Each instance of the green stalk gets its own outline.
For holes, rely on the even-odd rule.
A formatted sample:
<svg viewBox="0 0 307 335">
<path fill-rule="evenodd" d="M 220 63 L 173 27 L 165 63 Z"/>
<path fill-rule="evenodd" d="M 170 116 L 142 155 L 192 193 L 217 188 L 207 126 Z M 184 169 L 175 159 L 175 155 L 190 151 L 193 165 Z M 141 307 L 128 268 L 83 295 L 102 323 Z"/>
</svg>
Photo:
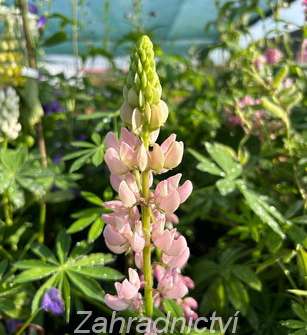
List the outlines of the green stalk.
<svg viewBox="0 0 307 335">
<path fill-rule="evenodd" d="M 9 226 L 13 225 L 12 212 L 9 200 L 9 197 L 6 191 L 3 196 L 2 204 L 3 206 L 4 211 L 5 221 L 7 225 L 8 226 Z"/>
<path fill-rule="evenodd" d="M 39 222 L 38 242 L 43 244 L 44 242 L 44 233 L 45 229 L 46 215 L 46 203 L 43 201 L 41 201 L 40 204 Z"/>
<path fill-rule="evenodd" d="M 145 241 L 145 246 L 143 252 L 143 261 L 144 283 L 144 292 L 145 308 L 145 312 L 146 316 L 151 317 L 153 313 L 153 280 L 152 276 L 151 253 L 152 248 L 151 243 L 151 210 L 148 204 L 149 197 L 150 193 L 149 182 L 149 171 L 147 170 L 141 174 L 142 194 L 146 203 L 142 207 L 142 218 L 143 230 Z M 149 135 L 147 131 L 143 136 L 143 143 L 147 151 L 149 147 Z"/>
<path fill-rule="evenodd" d="M 35 318 L 40 310 L 41 309 L 37 309 L 34 313 L 30 315 L 30 316 L 23 325 L 18 331 L 16 334 L 17 335 L 22 335 L 27 328 L 28 328 L 31 323 Z"/>
<path fill-rule="evenodd" d="M 28 64 L 32 69 L 37 69 L 36 51 L 36 47 L 33 39 L 29 25 L 28 18 L 28 0 L 18 0 L 18 5 L 20 9 L 22 20 L 24 34 L 26 45 Z M 41 165 L 46 169 L 48 164 L 48 159 L 45 141 L 44 134 L 43 125 L 41 120 L 38 121 L 36 129 L 38 144 L 40 155 L 41 161 Z M 44 235 L 46 216 L 46 205 L 44 201 L 40 201 L 40 208 L 39 231 L 38 238 L 39 242 L 44 243 Z M 37 80 L 34 85 L 38 86 Z"/>
</svg>

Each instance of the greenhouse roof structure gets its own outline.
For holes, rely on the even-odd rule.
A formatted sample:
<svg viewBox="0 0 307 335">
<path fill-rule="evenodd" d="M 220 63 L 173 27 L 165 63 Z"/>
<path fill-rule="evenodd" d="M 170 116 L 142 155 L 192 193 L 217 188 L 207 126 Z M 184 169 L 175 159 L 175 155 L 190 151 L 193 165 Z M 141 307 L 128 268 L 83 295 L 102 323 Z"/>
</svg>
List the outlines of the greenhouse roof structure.
<svg viewBox="0 0 307 335">
<path fill-rule="evenodd" d="M 59 31 L 60 22 L 65 23 L 76 18 L 79 23 L 79 29 L 74 34 L 72 26 L 68 24 L 63 27 L 62 35 L 56 35 L 62 39 L 63 43 L 48 47 L 46 52 L 54 54 L 73 54 L 74 50 L 73 41 L 73 36 L 78 37 L 78 48 L 82 51 L 85 47 L 106 48 L 118 55 L 123 54 L 125 50 L 122 46 L 118 47 L 119 43 L 139 26 L 152 33 L 153 38 L 165 49 L 180 53 L 185 52 L 193 45 L 204 45 L 216 41 L 218 37 L 217 31 L 212 28 L 205 32 L 205 26 L 210 22 L 216 19 L 217 9 L 214 0 L 97 0 L 86 0 L 82 1 L 74 0 L 69 1 L 57 0 L 43 2 L 33 0 L 41 12 L 57 13 L 50 18 L 45 32 L 45 36 L 52 36 Z M 270 13 L 266 0 L 261 0 L 260 4 L 265 13 Z M 227 0 L 220 0 L 221 5 Z"/>
</svg>

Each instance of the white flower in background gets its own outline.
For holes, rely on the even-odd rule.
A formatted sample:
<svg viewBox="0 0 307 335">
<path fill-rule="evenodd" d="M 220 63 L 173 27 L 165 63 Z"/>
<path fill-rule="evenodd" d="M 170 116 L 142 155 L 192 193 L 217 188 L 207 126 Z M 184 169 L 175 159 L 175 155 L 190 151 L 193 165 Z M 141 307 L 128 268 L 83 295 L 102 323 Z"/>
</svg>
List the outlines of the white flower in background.
<svg viewBox="0 0 307 335">
<path fill-rule="evenodd" d="M 5 136 L 12 140 L 16 139 L 21 129 L 21 125 L 18 121 L 20 115 L 19 108 L 19 97 L 15 89 L 10 87 L 0 89 L 0 132 Z"/>
</svg>

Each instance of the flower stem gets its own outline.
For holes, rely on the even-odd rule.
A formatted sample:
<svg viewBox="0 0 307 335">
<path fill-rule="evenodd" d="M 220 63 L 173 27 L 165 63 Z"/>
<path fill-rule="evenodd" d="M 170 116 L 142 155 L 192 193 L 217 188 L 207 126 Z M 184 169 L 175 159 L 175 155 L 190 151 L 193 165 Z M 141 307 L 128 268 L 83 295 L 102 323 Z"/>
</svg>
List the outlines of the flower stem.
<svg viewBox="0 0 307 335">
<path fill-rule="evenodd" d="M 22 20 L 23 29 L 26 45 L 28 64 L 32 69 L 37 69 L 36 48 L 31 31 L 29 24 L 28 17 L 28 0 L 18 0 L 18 5 L 20 9 Z M 43 127 L 42 120 L 39 120 L 36 127 L 37 138 L 40 155 L 41 160 L 41 164 L 43 168 L 47 168 L 48 164 L 48 159 Z M 39 234 L 38 235 L 39 242 L 43 243 L 44 239 L 44 229 L 46 218 L 46 203 L 42 200 L 40 204 Z M 37 80 L 34 84 L 38 86 Z"/>
<path fill-rule="evenodd" d="M 38 242 L 43 244 L 44 242 L 45 229 L 46 215 L 46 203 L 43 201 L 41 201 L 40 203 L 40 207 L 39 224 L 38 241 Z"/>
<path fill-rule="evenodd" d="M 5 220 L 6 225 L 9 226 L 13 225 L 12 212 L 10 204 L 9 197 L 6 191 L 3 195 L 2 205 L 3 205 Z"/>
<path fill-rule="evenodd" d="M 142 194 L 144 198 L 146 204 L 142 208 L 142 216 L 143 230 L 145 241 L 145 246 L 143 252 L 143 261 L 144 283 L 144 292 L 145 308 L 145 312 L 146 316 L 151 317 L 153 313 L 153 280 L 152 276 L 151 253 L 151 210 L 148 204 L 149 196 L 149 171 L 147 170 L 142 173 L 141 177 L 142 189 Z M 143 136 L 143 143 L 147 151 L 149 147 L 149 134 L 146 132 Z"/>
<path fill-rule="evenodd" d="M 30 316 L 23 325 L 18 331 L 16 334 L 17 335 L 22 335 L 27 328 L 28 328 L 31 323 L 35 318 L 40 310 L 41 309 L 37 309 L 34 313 L 30 315 Z"/>
</svg>

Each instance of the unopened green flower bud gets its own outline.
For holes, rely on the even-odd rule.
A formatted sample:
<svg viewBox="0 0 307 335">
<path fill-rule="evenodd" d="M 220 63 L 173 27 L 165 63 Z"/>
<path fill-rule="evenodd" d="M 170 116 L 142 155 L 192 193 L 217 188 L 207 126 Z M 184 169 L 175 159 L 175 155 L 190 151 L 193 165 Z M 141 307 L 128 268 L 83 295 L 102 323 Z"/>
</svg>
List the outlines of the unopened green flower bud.
<svg viewBox="0 0 307 335">
<path fill-rule="evenodd" d="M 136 48 L 132 55 L 130 69 L 127 81 L 127 85 L 129 89 L 133 88 L 136 92 L 139 98 L 140 103 L 138 106 L 142 112 L 143 111 L 147 103 L 151 104 L 155 102 L 157 104 L 161 97 L 161 87 L 158 76 L 156 72 L 154 56 L 153 46 L 148 36 L 143 35 L 140 39 L 137 44 Z"/>
<path fill-rule="evenodd" d="M 134 88 L 130 88 L 128 91 L 127 97 L 128 103 L 131 107 L 137 107 L 138 105 L 138 96 Z"/>
<path fill-rule="evenodd" d="M 168 109 L 166 104 L 161 100 L 162 90 L 157 72 L 156 71 L 153 46 L 148 36 L 142 36 L 138 42 L 134 51 L 131 56 L 131 62 L 126 84 L 123 93 L 125 101 L 121 109 L 121 118 L 126 125 L 132 128 L 133 132 L 140 134 L 145 128 L 151 132 L 159 129 L 165 122 L 168 116 Z"/>
</svg>

